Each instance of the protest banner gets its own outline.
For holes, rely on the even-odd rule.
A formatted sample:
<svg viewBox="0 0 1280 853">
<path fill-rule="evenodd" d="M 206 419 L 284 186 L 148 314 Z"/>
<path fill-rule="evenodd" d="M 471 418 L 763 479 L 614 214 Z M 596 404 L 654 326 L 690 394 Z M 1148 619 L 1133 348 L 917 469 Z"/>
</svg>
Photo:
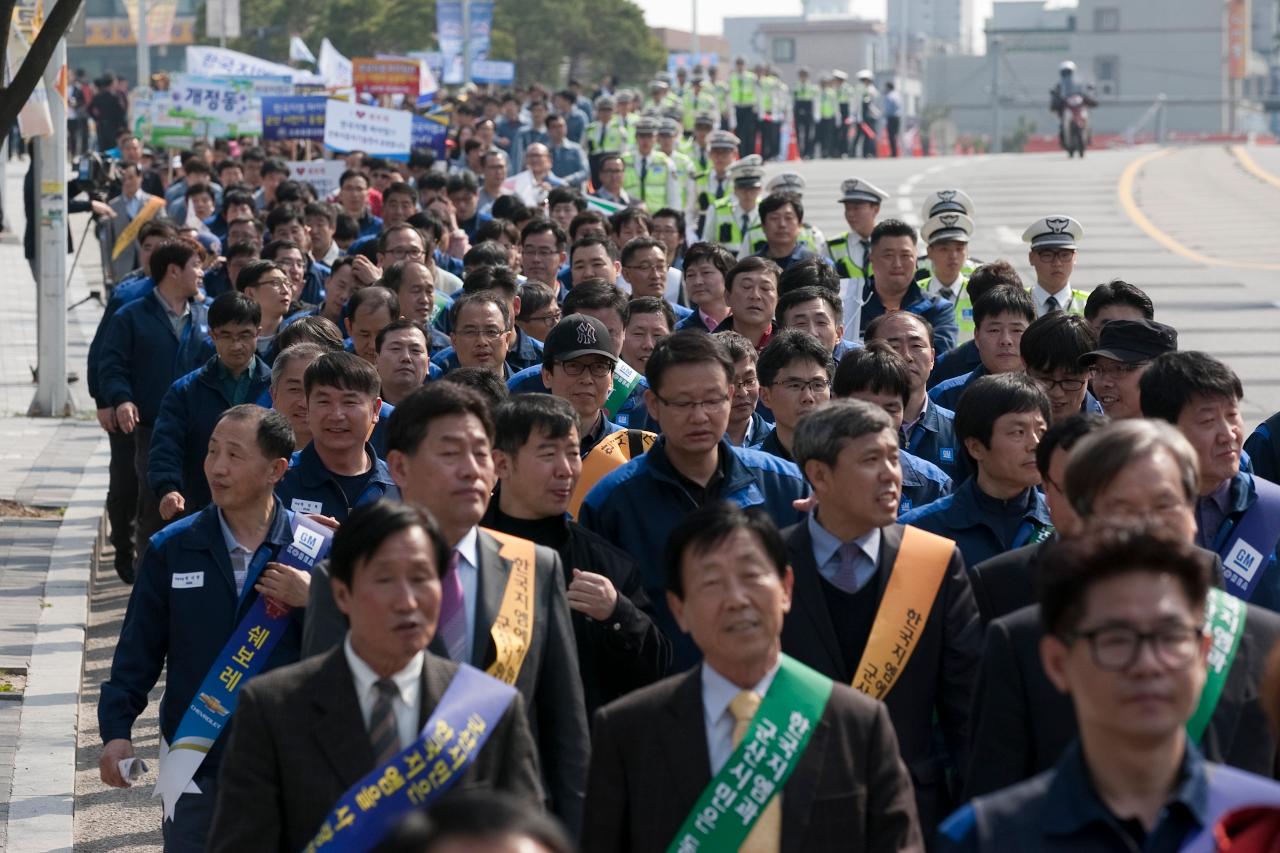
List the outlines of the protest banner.
<svg viewBox="0 0 1280 853">
<path fill-rule="evenodd" d="M 321 199 L 335 194 L 339 187 L 339 178 L 346 169 L 346 163 L 341 160 L 314 160 L 312 161 L 287 161 L 290 180 L 308 183 L 312 185 Z"/>
<path fill-rule="evenodd" d="M 348 103 L 331 99 L 326 102 L 325 123 L 323 141 L 327 150 L 342 153 L 358 150 L 372 156 L 407 161 L 412 141 L 412 112 Z"/>
<path fill-rule="evenodd" d="M 327 98 L 323 96 L 296 96 L 270 97 L 262 99 L 262 123 L 264 140 L 322 140 L 324 136 L 325 115 Z"/>
<path fill-rule="evenodd" d="M 419 60 L 405 57 L 383 58 L 358 57 L 351 60 L 354 86 L 358 96 L 366 94 L 376 97 L 399 94 L 411 99 L 416 99 L 419 93 L 421 68 Z"/>
</svg>

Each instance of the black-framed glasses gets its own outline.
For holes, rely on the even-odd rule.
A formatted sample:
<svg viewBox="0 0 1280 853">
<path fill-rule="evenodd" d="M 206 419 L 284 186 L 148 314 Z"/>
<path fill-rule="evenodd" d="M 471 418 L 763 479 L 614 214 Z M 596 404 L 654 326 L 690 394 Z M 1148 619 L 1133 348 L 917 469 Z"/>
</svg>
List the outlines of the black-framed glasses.
<svg viewBox="0 0 1280 853">
<path fill-rule="evenodd" d="M 1084 378 L 1054 379 L 1041 376 L 1031 375 L 1032 379 L 1043 387 L 1046 392 L 1052 392 L 1056 386 L 1065 392 L 1072 393 L 1077 392 L 1083 388 L 1087 382 L 1088 375 Z"/>
<path fill-rule="evenodd" d="M 589 371 L 593 378 L 602 378 L 609 375 L 613 372 L 613 365 L 607 362 L 597 362 L 585 363 L 574 361 L 562 361 L 558 363 L 568 376 L 575 378 L 582 376 L 584 371 Z"/>
<path fill-rule="evenodd" d="M 773 383 L 793 394 L 799 394 L 807 390 L 815 397 L 830 393 L 831 381 L 825 378 L 806 381 L 798 379 L 789 379 Z"/>
<path fill-rule="evenodd" d="M 1173 670 L 1180 670 L 1189 666 L 1196 657 L 1204 631 L 1203 626 L 1179 625 L 1165 626 L 1155 631 L 1142 632 L 1130 626 L 1118 625 L 1106 626 L 1089 631 L 1079 631 L 1067 636 L 1068 642 L 1078 638 L 1087 640 L 1095 664 L 1104 671 L 1119 672 L 1129 669 L 1138 661 L 1143 644 L 1150 644 L 1157 659 L 1163 666 Z"/>
<path fill-rule="evenodd" d="M 562 318 L 562 312 L 556 311 L 551 313 L 534 315 L 526 319 L 524 322 L 531 323 L 539 323 L 549 328 L 554 327 Z"/>
</svg>

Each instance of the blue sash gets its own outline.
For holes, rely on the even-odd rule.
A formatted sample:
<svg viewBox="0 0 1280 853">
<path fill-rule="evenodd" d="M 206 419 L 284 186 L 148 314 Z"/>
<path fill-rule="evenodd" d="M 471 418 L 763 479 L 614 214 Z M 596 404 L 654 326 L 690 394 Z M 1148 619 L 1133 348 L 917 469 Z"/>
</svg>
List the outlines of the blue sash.
<svg viewBox="0 0 1280 853">
<path fill-rule="evenodd" d="M 1029 544 L 1037 544 L 1046 540 L 1053 534 L 1054 528 L 1050 525 L 1043 524 L 1032 519 L 1027 519 L 1022 523 L 1015 536 L 1009 550 L 1014 550 Z"/>
<path fill-rule="evenodd" d="M 1224 765 L 1206 763 L 1205 768 L 1208 784 L 1208 792 L 1206 812 L 1208 819 L 1206 825 L 1185 840 L 1180 848 L 1183 853 L 1212 853 L 1218 849 L 1214 836 L 1214 827 L 1229 811 L 1248 806 L 1280 806 L 1280 784 L 1275 781 Z"/>
<path fill-rule="evenodd" d="M 1227 542 L 1218 550 L 1223 562 L 1226 590 L 1245 601 L 1250 600 L 1280 538 L 1280 486 L 1254 475 L 1253 480 L 1257 499 L 1227 536 Z"/>
<path fill-rule="evenodd" d="M 236 627 L 203 680 L 179 724 L 175 737 L 162 761 L 154 795 L 162 798 L 166 819 L 172 819 L 177 802 L 235 710 L 241 683 L 261 672 L 288 626 L 291 608 L 260 594 Z M 331 530 L 296 513 L 291 520 L 294 538 L 281 552 L 277 561 L 284 565 L 310 572 L 328 553 L 333 534 Z M 241 601 L 257 578 L 267 560 L 255 560 L 246 579 Z"/>
<path fill-rule="evenodd" d="M 458 670 L 422 730 L 419 739 L 383 765 L 376 767 L 342 796 L 303 853 L 313 853 L 322 849 L 329 853 L 362 853 L 376 846 L 407 812 L 427 808 L 465 774 L 516 695 L 516 689 L 464 663 Z"/>
</svg>

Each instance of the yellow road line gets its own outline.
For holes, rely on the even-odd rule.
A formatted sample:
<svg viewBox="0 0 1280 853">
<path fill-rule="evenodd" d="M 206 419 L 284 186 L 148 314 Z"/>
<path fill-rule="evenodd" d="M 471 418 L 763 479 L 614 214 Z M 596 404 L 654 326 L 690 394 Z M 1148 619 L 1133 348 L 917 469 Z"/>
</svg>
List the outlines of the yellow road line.
<svg viewBox="0 0 1280 853">
<path fill-rule="evenodd" d="M 1195 263 L 1210 266 L 1273 271 L 1280 270 L 1280 263 L 1226 260 L 1205 255 L 1184 245 L 1154 225 L 1138 206 L 1134 198 L 1134 184 L 1144 167 L 1151 162 L 1174 153 L 1175 149 L 1162 148 L 1139 157 L 1127 166 L 1120 177 L 1117 188 L 1119 203 L 1133 223 L 1149 237 L 1171 252 Z M 1253 168 L 1258 170 L 1258 176 L 1280 188 L 1280 179 L 1265 174 L 1253 163 Z M 1241 155 L 1252 164 L 1252 160 L 1244 151 L 1235 154 L 1245 168 L 1250 169 Z"/>
<path fill-rule="evenodd" d="M 1243 168 L 1251 174 L 1280 190 L 1280 178 L 1259 166 L 1243 146 L 1239 145 L 1232 145 L 1229 150 Z"/>
</svg>

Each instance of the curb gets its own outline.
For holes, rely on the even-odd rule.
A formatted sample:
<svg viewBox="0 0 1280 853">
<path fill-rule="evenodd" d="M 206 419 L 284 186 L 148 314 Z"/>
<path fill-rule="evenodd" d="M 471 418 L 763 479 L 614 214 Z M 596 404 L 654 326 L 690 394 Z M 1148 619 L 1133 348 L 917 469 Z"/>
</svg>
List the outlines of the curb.
<svg viewBox="0 0 1280 853">
<path fill-rule="evenodd" d="M 102 502 L 108 481 L 109 445 L 104 434 L 88 459 L 54 540 L 32 652 L 19 727 L 7 828 L 7 843 L 11 853 L 52 853 L 73 850 L 74 804 L 79 694 L 82 674 L 92 570 L 98 555 L 102 530 Z"/>
</svg>

